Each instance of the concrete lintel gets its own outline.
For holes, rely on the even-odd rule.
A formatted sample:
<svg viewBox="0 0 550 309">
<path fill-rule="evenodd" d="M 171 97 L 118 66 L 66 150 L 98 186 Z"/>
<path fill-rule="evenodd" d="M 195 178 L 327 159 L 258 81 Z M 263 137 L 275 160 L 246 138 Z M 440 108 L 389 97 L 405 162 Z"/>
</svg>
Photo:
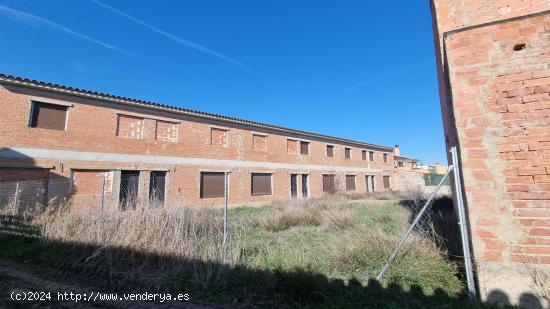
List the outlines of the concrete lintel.
<svg viewBox="0 0 550 309">
<path fill-rule="evenodd" d="M 150 171 L 164 171 L 169 172 L 171 168 L 164 168 L 160 167 L 158 168 L 134 166 L 128 167 L 113 166 L 105 165 L 88 166 L 76 165 L 72 165 L 66 168 L 73 170 L 103 170 L 108 171 L 119 170 L 117 171 L 124 170 L 129 170 Z"/>
<path fill-rule="evenodd" d="M 230 170 L 238 168 L 245 168 L 297 170 L 321 171 L 326 174 L 350 172 L 351 173 L 381 173 L 385 170 L 366 167 L 355 167 L 335 166 L 312 164 L 288 163 L 284 163 L 253 161 L 201 158 L 154 155 L 146 155 L 115 153 L 76 151 L 35 148 L 12 148 L 8 150 L 0 151 L 0 157 L 9 158 L 18 158 L 22 156 L 27 158 L 65 160 L 69 160 L 79 162 L 108 162 L 112 164 L 114 162 L 132 164 L 137 167 L 140 164 L 163 165 L 175 165 L 198 166 L 205 168 L 212 168 Z"/>
</svg>

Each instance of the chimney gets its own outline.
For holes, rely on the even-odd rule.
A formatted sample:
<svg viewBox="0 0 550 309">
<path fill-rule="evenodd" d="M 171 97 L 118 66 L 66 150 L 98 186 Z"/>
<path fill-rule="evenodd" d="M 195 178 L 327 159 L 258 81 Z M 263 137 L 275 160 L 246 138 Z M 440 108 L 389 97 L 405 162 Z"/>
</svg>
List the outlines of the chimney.
<svg viewBox="0 0 550 309">
<path fill-rule="evenodd" d="M 400 156 L 400 149 L 399 145 L 396 144 L 394 150 L 394 156 Z"/>
</svg>

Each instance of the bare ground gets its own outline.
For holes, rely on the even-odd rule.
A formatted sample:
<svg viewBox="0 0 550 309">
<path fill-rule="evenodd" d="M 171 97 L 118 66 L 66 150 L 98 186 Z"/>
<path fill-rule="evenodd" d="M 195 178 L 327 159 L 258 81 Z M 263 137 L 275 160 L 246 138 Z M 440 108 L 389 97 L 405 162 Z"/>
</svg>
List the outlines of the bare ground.
<svg viewBox="0 0 550 309">
<path fill-rule="evenodd" d="M 219 308 L 221 307 L 210 305 L 193 303 L 189 301 L 165 302 L 166 303 L 141 301 L 78 301 L 80 302 L 58 300 L 58 292 L 70 292 L 90 295 L 90 293 L 113 293 L 118 291 L 107 290 L 98 282 L 78 280 L 72 279 L 71 275 L 65 274 L 45 269 L 23 263 L 17 263 L 0 259 L 0 308 L 107 308 L 111 309 L 120 308 L 191 308 L 202 309 Z M 12 300 L 11 296 L 18 292 L 22 293 L 27 292 L 51 292 L 51 300 L 35 301 L 22 301 Z M 134 291 L 137 293 L 142 293 L 145 291 Z M 122 297 L 122 291 L 118 293 Z"/>
</svg>

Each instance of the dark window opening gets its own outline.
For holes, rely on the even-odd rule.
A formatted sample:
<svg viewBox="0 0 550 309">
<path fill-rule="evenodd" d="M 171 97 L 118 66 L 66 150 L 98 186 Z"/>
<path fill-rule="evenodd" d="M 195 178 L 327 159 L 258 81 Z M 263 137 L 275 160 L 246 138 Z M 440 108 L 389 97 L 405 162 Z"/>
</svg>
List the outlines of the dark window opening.
<svg viewBox="0 0 550 309">
<path fill-rule="evenodd" d="M 330 145 L 327 145 L 327 157 L 334 157 L 334 146 Z"/>
<path fill-rule="evenodd" d="M 369 151 L 369 159 L 372 163 L 374 160 L 374 153 L 373 151 Z"/>
<path fill-rule="evenodd" d="M 308 175 L 304 174 L 302 176 L 302 184 L 301 182 L 302 188 L 302 197 L 307 198 L 308 196 Z"/>
<path fill-rule="evenodd" d="M 149 193 L 149 197 L 150 207 L 155 208 L 164 206 L 165 195 L 166 175 L 166 171 L 152 171 L 150 174 Z"/>
<path fill-rule="evenodd" d="M 309 142 L 307 142 L 301 141 L 300 144 L 301 154 L 304 155 L 309 155 Z"/>
<path fill-rule="evenodd" d="M 39 102 L 33 102 L 31 112 L 30 127 L 37 128 L 41 128 L 59 130 L 65 130 L 67 115 L 68 107 L 59 105 L 45 103 Z"/>
<path fill-rule="evenodd" d="M 345 159 L 351 159 L 351 148 L 345 148 Z"/>
<path fill-rule="evenodd" d="M 366 192 L 375 192 L 375 189 L 374 176 L 370 175 L 366 175 L 365 177 L 366 185 Z"/>
<path fill-rule="evenodd" d="M 291 197 L 293 198 L 297 197 L 297 174 L 291 174 L 290 183 L 291 191 L 290 189 Z"/>
<path fill-rule="evenodd" d="M 362 160 L 367 160 L 367 151 L 366 150 L 362 150 Z"/>
<path fill-rule="evenodd" d="M 138 202 L 139 180 L 139 171 L 121 171 L 120 188 L 119 205 L 121 211 L 131 210 L 135 210 Z"/>
<path fill-rule="evenodd" d="M 200 198 L 223 198 L 225 195 L 225 172 L 201 172 L 200 177 Z"/>
<path fill-rule="evenodd" d="M 272 193 L 272 174 L 268 173 L 253 173 L 251 176 L 251 195 L 255 196 L 260 195 L 271 195 Z"/>
<path fill-rule="evenodd" d="M 385 190 L 389 190 L 390 188 L 390 176 L 383 176 L 383 185 Z"/>
<path fill-rule="evenodd" d="M 384 162 L 387 163 L 388 161 L 388 154 L 384 153 L 383 156 Z"/>
</svg>

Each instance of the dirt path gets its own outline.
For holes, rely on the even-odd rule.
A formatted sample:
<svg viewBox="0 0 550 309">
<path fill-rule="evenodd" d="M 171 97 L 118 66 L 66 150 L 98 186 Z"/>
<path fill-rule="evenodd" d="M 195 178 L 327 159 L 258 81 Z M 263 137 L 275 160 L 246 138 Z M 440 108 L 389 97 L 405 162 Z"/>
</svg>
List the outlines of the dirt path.
<svg viewBox="0 0 550 309">
<path fill-rule="evenodd" d="M 195 308 L 199 309 L 222 308 L 217 306 L 202 305 L 183 300 L 162 303 L 158 301 L 125 300 L 129 295 L 121 292 L 116 295 L 120 300 L 99 300 L 107 294 L 111 296 L 118 291 L 108 291 L 98 283 L 72 279 L 70 275 L 65 275 L 22 263 L 16 263 L 0 259 L 0 308 L 114 308 Z M 11 298 L 20 297 L 25 297 L 22 295 L 39 297 L 43 300 L 16 300 Z M 58 292 L 66 296 L 69 300 L 60 299 Z M 143 291 L 139 291 L 135 297 L 144 297 Z M 50 291 L 50 300 L 44 299 Z M 77 297 L 81 297 L 81 301 L 76 301 Z M 171 296 L 176 297 L 176 293 Z"/>
</svg>

